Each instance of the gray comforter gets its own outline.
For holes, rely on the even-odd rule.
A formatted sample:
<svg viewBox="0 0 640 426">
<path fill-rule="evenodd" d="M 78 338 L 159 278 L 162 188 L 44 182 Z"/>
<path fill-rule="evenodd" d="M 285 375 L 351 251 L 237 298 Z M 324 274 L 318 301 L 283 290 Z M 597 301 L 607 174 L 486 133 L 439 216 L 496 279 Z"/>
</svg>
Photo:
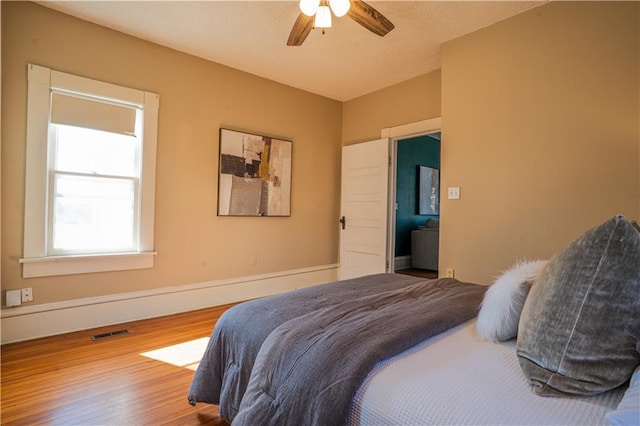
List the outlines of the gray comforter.
<svg viewBox="0 0 640 426">
<path fill-rule="evenodd" d="M 380 274 L 307 288 L 238 305 L 225 312 L 216 325 L 211 339 L 193 380 L 188 396 L 189 402 L 194 405 L 198 402 L 219 404 L 220 414 L 235 425 L 337 425 L 345 422 L 353 397 L 363 380 L 376 363 L 405 350 L 425 339 L 472 318 L 476 315 L 486 287 L 447 279 L 432 280 L 393 274 Z"/>
</svg>

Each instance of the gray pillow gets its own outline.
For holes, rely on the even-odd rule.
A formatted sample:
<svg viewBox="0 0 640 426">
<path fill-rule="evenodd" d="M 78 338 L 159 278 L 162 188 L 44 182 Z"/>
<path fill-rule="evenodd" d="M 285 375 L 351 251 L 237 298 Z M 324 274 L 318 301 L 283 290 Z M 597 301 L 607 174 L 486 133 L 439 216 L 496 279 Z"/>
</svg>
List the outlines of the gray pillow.
<svg viewBox="0 0 640 426">
<path fill-rule="evenodd" d="M 622 216 L 618 215 L 585 233 L 553 257 L 537 277 L 525 302 L 519 324 L 517 351 L 519 362 L 534 392 L 542 396 L 583 396 L 597 394 L 614 388 L 626 382 L 640 361 L 640 355 L 636 350 L 636 339 L 632 336 L 640 330 L 640 234 L 633 225 Z"/>
</svg>

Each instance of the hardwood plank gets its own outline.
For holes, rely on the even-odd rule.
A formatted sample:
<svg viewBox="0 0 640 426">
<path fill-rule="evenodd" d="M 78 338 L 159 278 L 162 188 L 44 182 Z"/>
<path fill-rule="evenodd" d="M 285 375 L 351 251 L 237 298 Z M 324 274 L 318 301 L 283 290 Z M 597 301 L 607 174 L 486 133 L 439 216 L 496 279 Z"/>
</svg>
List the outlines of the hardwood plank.
<svg viewBox="0 0 640 426">
<path fill-rule="evenodd" d="M 88 424 L 167 425 L 176 424 L 229 426 L 219 415 L 217 406 L 202 404 L 192 407 L 187 403 L 187 392 L 195 371 L 182 365 L 176 365 L 150 357 L 145 353 L 209 337 L 216 321 L 232 304 L 202 310 L 99 328 L 1 346 L 1 387 L 2 397 L 0 413 L 2 425 L 73 424 Z M 90 340 L 92 335 L 128 328 L 130 333 L 97 341 Z"/>
<path fill-rule="evenodd" d="M 438 271 L 427 270 L 415 268 L 407 268 L 405 269 L 396 270 L 395 273 L 400 274 L 426 278 L 430 279 L 434 279 L 438 278 Z"/>
</svg>

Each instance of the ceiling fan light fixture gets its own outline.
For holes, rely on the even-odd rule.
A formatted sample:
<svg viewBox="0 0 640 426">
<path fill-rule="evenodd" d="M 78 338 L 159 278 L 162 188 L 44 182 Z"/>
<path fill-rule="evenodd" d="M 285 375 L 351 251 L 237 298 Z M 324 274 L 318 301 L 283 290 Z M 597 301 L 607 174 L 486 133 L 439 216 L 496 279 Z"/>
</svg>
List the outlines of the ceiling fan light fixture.
<svg viewBox="0 0 640 426">
<path fill-rule="evenodd" d="M 361 26 L 375 34 L 382 37 L 394 29 L 394 25 L 383 15 L 363 0 L 299 0 L 299 6 L 301 11 L 298 15 L 287 40 L 287 46 L 301 46 L 307 37 L 314 28 L 321 28 L 324 35 L 326 28 L 332 27 L 332 13 L 338 17 L 346 15 L 348 16 Z"/>
<path fill-rule="evenodd" d="M 343 16 L 349 11 L 350 7 L 350 0 L 329 0 L 329 4 L 331 8 L 331 9 L 336 17 L 341 17 Z"/>
<path fill-rule="evenodd" d="M 299 5 L 301 12 L 308 16 L 313 16 L 317 12 L 320 2 L 320 0 L 300 0 Z"/>
<path fill-rule="evenodd" d="M 330 28 L 332 23 L 331 12 L 329 6 L 323 5 L 319 6 L 315 16 L 315 28 Z"/>
</svg>

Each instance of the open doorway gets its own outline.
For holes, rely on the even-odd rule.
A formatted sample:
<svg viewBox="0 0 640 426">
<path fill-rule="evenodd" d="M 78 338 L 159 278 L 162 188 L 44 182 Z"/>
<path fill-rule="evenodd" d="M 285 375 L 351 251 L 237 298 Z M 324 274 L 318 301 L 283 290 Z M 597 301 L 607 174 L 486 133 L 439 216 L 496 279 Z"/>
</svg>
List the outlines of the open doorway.
<svg viewBox="0 0 640 426">
<path fill-rule="evenodd" d="M 437 132 L 394 140 L 395 171 L 394 200 L 395 210 L 390 225 L 394 227 L 393 238 L 389 248 L 394 254 L 393 271 L 434 278 L 438 276 L 439 226 L 440 213 L 439 206 L 439 180 L 441 133 Z"/>
</svg>

